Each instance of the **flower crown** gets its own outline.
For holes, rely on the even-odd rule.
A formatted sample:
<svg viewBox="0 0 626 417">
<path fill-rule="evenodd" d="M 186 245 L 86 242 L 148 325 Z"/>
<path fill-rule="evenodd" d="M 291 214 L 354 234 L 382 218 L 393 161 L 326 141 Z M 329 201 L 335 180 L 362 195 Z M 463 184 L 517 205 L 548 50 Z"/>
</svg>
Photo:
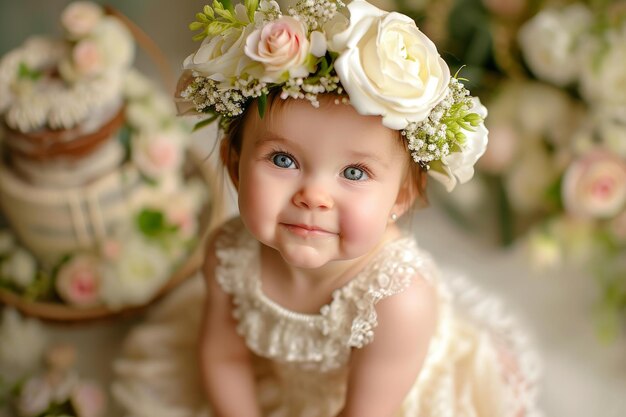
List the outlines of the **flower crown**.
<svg viewBox="0 0 626 417">
<path fill-rule="evenodd" d="M 279 93 L 281 98 L 307 99 L 317 108 L 319 94 L 334 93 L 344 102 L 349 102 L 360 114 L 382 116 L 382 123 L 389 128 L 400 131 L 406 140 L 413 159 L 451 191 L 458 182 L 467 182 L 473 175 L 473 166 L 487 146 L 487 132 L 483 122 L 487 112 L 478 99 L 471 96 L 460 80 L 453 76 L 431 40 L 419 30 L 412 19 L 400 13 L 383 11 L 363 0 L 353 0 L 347 6 L 340 0 L 297 0 L 285 15 L 275 0 L 248 0 L 235 6 L 228 0 L 214 0 L 212 7 L 207 5 L 190 26 L 191 30 L 202 30 L 193 39 L 204 40 L 199 49 L 184 60 L 179 97 L 181 102 L 193 105 L 195 111 L 212 115 L 198 125 L 203 125 L 218 119 L 222 128 L 227 132 L 231 122 L 242 114 L 254 98 L 258 101 L 259 113 L 263 117 L 269 93 Z"/>
</svg>

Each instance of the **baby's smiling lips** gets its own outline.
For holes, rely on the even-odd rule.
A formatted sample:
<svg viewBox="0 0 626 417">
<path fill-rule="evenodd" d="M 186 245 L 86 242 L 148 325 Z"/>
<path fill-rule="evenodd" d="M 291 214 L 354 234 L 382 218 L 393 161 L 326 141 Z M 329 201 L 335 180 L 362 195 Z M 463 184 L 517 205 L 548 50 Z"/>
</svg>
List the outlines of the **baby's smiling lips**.
<svg viewBox="0 0 626 417">
<path fill-rule="evenodd" d="M 299 236 L 306 237 L 325 237 L 337 234 L 319 227 L 303 224 L 296 224 L 282 223 L 289 231 Z"/>
</svg>

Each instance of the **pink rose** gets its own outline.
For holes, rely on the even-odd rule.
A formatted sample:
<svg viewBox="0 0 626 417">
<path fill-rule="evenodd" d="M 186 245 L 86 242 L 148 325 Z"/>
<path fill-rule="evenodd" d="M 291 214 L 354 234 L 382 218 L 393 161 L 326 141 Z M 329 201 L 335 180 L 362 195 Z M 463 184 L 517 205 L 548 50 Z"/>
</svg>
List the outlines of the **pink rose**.
<svg viewBox="0 0 626 417">
<path fill-rule="evenodd" d="M 78 417 L 98 417 L 103 415 L 106 407 L 106 397 L 101 387 L 96 383 L 88 381 L 83 381 L 76 386 L 73 390 L 70 397 L 72 405 L 76 412 Z"/>
<path fill-rule="evenodd" d="M 169 223 L 178 226 L 178 227 L 184 238 L 189 238 L 196 234 L 197 228 L 197 221 L 196 216 L 193 210 L 193 207 L 188 204 L 180 204 L 181 202 L 177 200 L 177 204 L 170 204 L 166 209 L 165 214 Z"/>
<path fill-rule="evenodd" d="M 588 217 L 609 218 L 619 213 L 624 207 L 626 200 L 626 162 L 614 154 L 600 150 L 592 152 L 573 162 L 565 173 L 562 188 L 562 193 L 565 207 L 569 213 L 582 217 Z"/>
<path fill-rule="evenodd" d="M 103 69 L 104 63 L 104 58 L 101 52 L 100 48 L 96 42 L 89 40 L 83 40 L 75 46 L 72 53 L 73 59 L 76 69 L 80 74 L 91 75 L 99 73 Z"/>
<path fill-rule="evenodd" d="M 274 82 L 279 81 L 287 71 L 293 77 L 305 77 L 310 73 L 305 64 L 310 53 L 318 57 L 326 54 L 326 40 L 323 34 L 319 32 L 312 32 L 310 42 L 307 36 L 307 31 L 303 23 L 291 17 L 284 16 L 276 20 L 266 24 L 263 28 L 255 30 L 247 39 L 244 51 L 247 56 L 253 60 L 263 64 L 265 71 L 261 78 L 263 81 Z"/>
<path fill-rule="evenodd" d="M 158 134 L 138 136 L 134 141 L 133 148 L 133 159 L 139 169 L 147 176 L 151 178 L 157 178 L 171 172 L 175 171 L 179 168 L 183 161 L 182 148 L 182 139 L 169 135 L 158 133 Z"/>
<path fill-rule="evenodd" d="M 62 13 L 61 18 L 62 25 L 68 33 L 74 37 L 82 37 L 92 32 L 103 16 L 103 12 L 100 6 L 94 3 L 85 1 L 79 1 L 69 4 Z"/>
<path fill-rule="evenodd" d="M 100 278 L 99 263 L 97 258 L 87 255 L 79 255 L 72 259 L 59 270 L 56 281 L 56 289 L 59 295 L 62 299 L 70 304 L 80 307 L 87 307 L 97 304 L 100 300 Z"/>
</svg>

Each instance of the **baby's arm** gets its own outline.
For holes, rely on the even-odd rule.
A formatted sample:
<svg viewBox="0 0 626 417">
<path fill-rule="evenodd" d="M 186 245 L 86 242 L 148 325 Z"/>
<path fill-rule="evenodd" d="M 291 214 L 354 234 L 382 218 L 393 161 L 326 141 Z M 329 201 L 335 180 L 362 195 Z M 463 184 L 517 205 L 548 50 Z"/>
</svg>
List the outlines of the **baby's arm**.
<svg viewBox="0 0 626 417">
<path fill-rule="evenodd" d="M 243 339 L 236 331 L 236 322 L 232 316 L 232 302 L 229 295 L 222 290 L 214 278 L 214 271 L 217 262 L 214 243 L 212 240 L 207 247 L 207 253 L 203 269 L 207 287 L 207 297 L 205 305 L 203 322 L 200 339 L 200 353 L 201 369 L 206 392 L 215 416 L 222 417 L 260 416 L 260 411 L 256 400 L 254 380 L 250 359 L 250 353 L 245 344 Z"/>
<path fill-rule="evenodd" d="M 354 349 L 352 354 L 345 407 L 338 417 L 391 417 L 400 407 L 404 398 L 416 380 L 423 363 L 435 328 L 437 317 L 437 302 L 434 288 L 420 277 L 417 277 L 406 291 L 385 299 L 377 304 L 378 325 L 375 330 L 373 342 L 361 349 Z"/>
</svg>

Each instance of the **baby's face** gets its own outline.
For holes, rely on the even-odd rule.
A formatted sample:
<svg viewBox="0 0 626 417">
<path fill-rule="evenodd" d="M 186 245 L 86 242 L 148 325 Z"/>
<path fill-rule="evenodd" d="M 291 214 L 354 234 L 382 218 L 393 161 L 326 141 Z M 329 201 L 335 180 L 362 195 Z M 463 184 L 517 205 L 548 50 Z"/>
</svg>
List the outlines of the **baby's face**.
<svg viewBox="0 0 626 417">
<path fill-rule="evenodd" d="M 360 116 L 350 105 L 323 102 L 318 110 L 305 100 L 291 100 L 266 114 L 262 120 L 253 108 L 244 128 L 239 167 L 239 207 L 243 222 L 259 241 L 277 250 L 291 266 L 306 268 L 318 268 L 333 260 L 355 259 L 372 251 L 383 237 L 389 225 L 390 214 L 400 210 L 397 200 L 401 183 L 407 170 L 408 157 L 395 132 L 383 126 L 379 117 Z"/>
</svg>

